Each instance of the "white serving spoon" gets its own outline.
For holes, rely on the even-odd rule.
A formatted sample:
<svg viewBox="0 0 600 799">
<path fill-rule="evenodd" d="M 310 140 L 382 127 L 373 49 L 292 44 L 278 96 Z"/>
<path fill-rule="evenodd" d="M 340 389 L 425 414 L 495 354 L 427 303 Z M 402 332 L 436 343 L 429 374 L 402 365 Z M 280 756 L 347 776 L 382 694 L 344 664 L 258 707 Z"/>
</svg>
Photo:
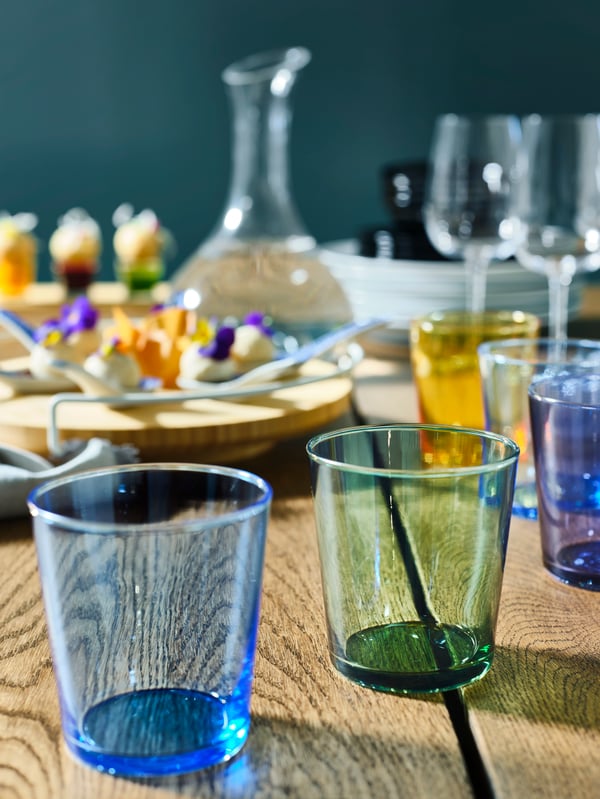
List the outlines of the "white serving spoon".
<svg viewBox="0 0 600 799">
<path fill-rule="evenodd" d="M 139 385 L 135 387 L 126 387 L 120 388 L 113 383 L 93 375 L 80 365 L 63 359 L 52 359 L 49 365 L 55 371 L 68 378 L 86 394 L 100 398 L 107 397 L 117 399 L 122 396 L 128 396 L 133 393 L 137 394 L 155 391 L 161 386 L 161 381 L 157 378 L 142 378 Z"/>
<path fill-rule="evenodd" d="M 34 376 L 28 368 L 0 369 L 0 384 L 7 386 L 16 394 L 48 394 L 75 388 L 74 382 L 63 376 L 59 376 L 42 378 Z M 38 343 L 35 338 L 35 329 L 13 312 L 0 308 L 0 326 L 3 327 L 31 353 Z"/>
<path fill-rule="evenodd" d="M 177 384 L 180 388 L 191 390 L 206 390 L 215 395 L 222 393 L 228 393 L 241 387 L 255 383 L 267 383 L 285 374 L 298 368 L 312 359 L 322 356 L 341 344 L 369 331 L 379 328 L 388 324 L 389 320 L 371 318 L 360 322 L 351 322 L 307 343 L 291 354 L 258 366 L 234 378 L 216 383 L 193 380 L 178 377 Z"/>
<path fill-rule="evenodd" d="M 54 377 L 42 378 L 34 377 L 28 368 L 20 368 L 18 369 L 0 369 L 0 385 L 7 387 L 15 394 L 21 395 L 36 394 L 53 394 L 60 391 L 74 390 L 76 387 L 72 380 L 60 375 Z"/>
<path fill-rule="evenodd" d="M 13 335 L 30 353 L 37 343 L 34 335 L 35 329 L 17 315 L 4 309 L 0 309 L 0 326 L 4 327 L 7 331 Z"/>
</svg>

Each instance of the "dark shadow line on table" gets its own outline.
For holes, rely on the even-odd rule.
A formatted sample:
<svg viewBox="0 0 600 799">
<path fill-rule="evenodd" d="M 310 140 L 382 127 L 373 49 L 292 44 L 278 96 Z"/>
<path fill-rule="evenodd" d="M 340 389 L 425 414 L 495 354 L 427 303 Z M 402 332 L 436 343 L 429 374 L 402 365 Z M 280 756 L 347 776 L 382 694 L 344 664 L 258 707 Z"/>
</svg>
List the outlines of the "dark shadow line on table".
<svg viewBox="0 0 600 799">
<path fill-rule="evenodd" d="M 474 795 L 478 799 L 492 799 L 495 795 L 490 777 L 470 724 L 468 712 L 461 690 L 455 689 L 442 692 L 442 697 L 458 742 Z M 391 514 L 392 525 L 409 583 L 416 612 L 420 619 L 426 624 L 438 625 L 438 621 L 429 603 L 427 593 L 422 583 L 418 567 L 409 537 L 406 531 L 400 510 L 395 501 L 391 480 L 382 472 L 378 482 L 382 497 Z M 451 663 L 450 655 L 442 649 L 434 648 L 432 654 L 439 667 L 443 669 Z M 372 445 L 373 466 L 381 468 L 385 466 L 385 461 L 374 438 Z M 366 424 L 365 420 L 356 403 L 354 394 L 351 401 L 351 409 L 357 424 Z"/>
</svg>

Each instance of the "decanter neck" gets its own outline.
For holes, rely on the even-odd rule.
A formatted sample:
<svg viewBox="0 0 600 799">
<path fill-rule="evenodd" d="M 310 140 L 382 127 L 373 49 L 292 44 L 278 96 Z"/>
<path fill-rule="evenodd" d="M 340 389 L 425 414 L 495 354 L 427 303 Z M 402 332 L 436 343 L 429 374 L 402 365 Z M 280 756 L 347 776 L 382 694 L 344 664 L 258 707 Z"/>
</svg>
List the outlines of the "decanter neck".
<svg viewBox="0 0 600 799">
<path fill-rule="evenodd" d="M 288 152 L 289 130 L 292 117 L 287 98 L 274 96 L 261 84 L 230 88 L 233 117 L 233 134 L 231 194 L 236 198 L 248 196 L 258 203 L 272 193 L 281 201 L 290 202 Z"/>
<path fill-rule="evenodd" d="M 225 70 L 223 78 L 228 88 L 232 113 L 232 171 L 227 202 L 222 221 L 220 235 L 241 240 L 259 240 L 281 241 L 296 251 L 314 247 L 315 241 L 308 233 L 296 209 L 290 187 L 289 162 L 289 140 L 292 117 L 290 93 L 297 80 L 298 72 L 309 60 L 311 55 L 299 48 L 272 54 L 272 63 L 248 64 L 242 62 Z"/>
</svg>

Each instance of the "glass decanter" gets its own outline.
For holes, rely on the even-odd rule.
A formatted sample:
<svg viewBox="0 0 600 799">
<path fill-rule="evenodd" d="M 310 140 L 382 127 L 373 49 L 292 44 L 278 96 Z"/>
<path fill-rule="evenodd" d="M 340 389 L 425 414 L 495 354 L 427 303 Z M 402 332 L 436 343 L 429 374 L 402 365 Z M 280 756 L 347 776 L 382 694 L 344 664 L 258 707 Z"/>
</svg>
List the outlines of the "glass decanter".
<svg viewBox="0 0 600 799">
<path fill-rule="evenodd" d="M 216 229 L 191 257 L 181 266 L 171 279 L 174 300 L 208 318 L 242 321 L 249 312 L 262 312 L 267 316 L 281 346 L 290 349 L 351 319 L 351 309 L 343 290 L 319 258 L 314 238 L 308 233 L 296 209 L 290 189 L 288 162 L 288 148 L 291 117 L 290 94 L 300 71 L 310 62 L 311 54 L 307 49 L 298 47 L 252 55 L 227 67 L 221 75 L 229 93 L 233 115 L 232 174 L 226 206 Z"/>
</svg>

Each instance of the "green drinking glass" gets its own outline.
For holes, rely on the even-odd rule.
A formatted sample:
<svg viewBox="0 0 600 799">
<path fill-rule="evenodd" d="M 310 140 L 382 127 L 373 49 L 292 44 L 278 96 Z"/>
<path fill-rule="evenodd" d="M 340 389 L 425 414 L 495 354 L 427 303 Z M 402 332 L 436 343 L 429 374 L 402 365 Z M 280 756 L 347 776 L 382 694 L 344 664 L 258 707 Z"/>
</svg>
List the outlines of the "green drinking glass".
<svg viewBox="0 0 600 799">
<path fill-rule="evenodd" d="M 319 435 L 310 440 L 306 448 L 310 460 L 314 506 L 331 662 L 342 674 L 366 687 L 396 693 L 434 692 L 454 689 L 480 679 L 491 667 L 519 449 L 513 441 L 500 435 L 464 428 L 416 424 L 354 427 Z"/>
</svg>

